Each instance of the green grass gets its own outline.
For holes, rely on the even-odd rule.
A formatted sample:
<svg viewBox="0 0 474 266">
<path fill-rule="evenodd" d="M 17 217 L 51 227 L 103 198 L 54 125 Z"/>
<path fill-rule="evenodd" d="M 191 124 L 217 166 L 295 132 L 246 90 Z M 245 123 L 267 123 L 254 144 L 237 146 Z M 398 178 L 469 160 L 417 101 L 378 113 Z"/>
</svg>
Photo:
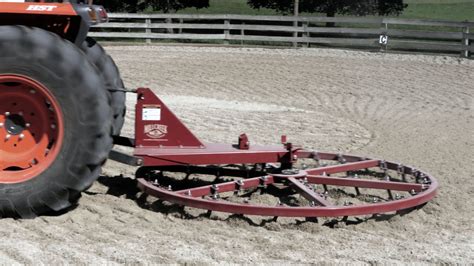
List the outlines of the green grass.
<svg viewBox="0 0 474 266">
<path fill-rule="evenodd" d="M 408 3 L 408 7 L 404 11 L 401 17 L 408 18 L 439 19 L 462 21 L 467 20 L 474 21 L 474 0 L 469 2 L 457 3 L 442 3 L 438 4 L 434 3 Z"/>
<path fill-rule="evenodd" d="M 405 0 L 408 6 L 400 17 L 405 18 L 439 19 L 462 21 L 467 20 L 474 21 L 474 0 Z M 273 10 L 265 9 L 256 10 L 249 7 L 246 0 L 210 0 L 210 8 L 196 10 L 198 9 L 190 8 L 181 10 L 177 13 L 186 14 L 235 14 L 258 15 L 278 15 L 278 13 Z M 324 15 L 322 14 L 301 14 L 304 15 Z"/>
</svg>

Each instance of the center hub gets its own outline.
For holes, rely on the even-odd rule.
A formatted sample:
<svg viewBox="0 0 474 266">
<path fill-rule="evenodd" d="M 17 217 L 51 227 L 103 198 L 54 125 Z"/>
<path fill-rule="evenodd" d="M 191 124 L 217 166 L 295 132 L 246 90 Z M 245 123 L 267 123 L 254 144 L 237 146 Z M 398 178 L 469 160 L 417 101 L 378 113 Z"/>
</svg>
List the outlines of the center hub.
<svg viewBox="0 0 474 266">
<path fill-rule="evenodd" d="M 16 114 L 12 114 L 12 115 L 7 116 L 5 123 L 5 128 L 9 134 L 16 135 L 18 135 L 22 133 L 26 126 L 26 123 L 24 119 L 21 115 Z"/>
</svg>

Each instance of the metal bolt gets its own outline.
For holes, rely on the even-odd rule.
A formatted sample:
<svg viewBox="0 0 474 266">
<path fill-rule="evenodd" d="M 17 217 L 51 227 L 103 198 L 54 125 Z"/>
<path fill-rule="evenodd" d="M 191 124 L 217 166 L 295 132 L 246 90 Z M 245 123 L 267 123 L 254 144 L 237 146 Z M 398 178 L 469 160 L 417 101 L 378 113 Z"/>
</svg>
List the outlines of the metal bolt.
<svg viewBox="0 0 474 266">
<path fill-rule="evenodd" d="M 11 137 L 10 133 L 9 135 L 8 133 L 5 137 L 5 140 L 9 140 Z"/>
<path fill-rule="evenodd" d="M 359 177 L 358 174 L 355 174 L 354 177 L 356 179 L 360 178 Z"/>
<path fill-rule="evenodd" d="M 22 140 L 25 136 L 23 133 L 19 135 L 19 139 Z"/>
<path fill-rule="evenodd" d="M 51 124 L 51 128 L 54 129 L 56 128 L 56 125 L 55 124 Z"/>
<path fill-rule="evenodd" d="M 236 183 L 237 188 L 234 192 L 235 194 L 239 194 L 238 193 L 242 188 L 244 184 L 245 183 L 241 180 L 238 180 L 234 183 Z"/>
<path fill-rule="evenodd" d="M 30 127 L 32 125 L 30 123 L 26 123 L 25 125 L 26 127 Z"/>
<path fill-rule="evenodd" d="M 20 111 L 18 114 L 18 115 L 23 116 L 23 112 Z"/>
<path fill-rule="evenodd" d="M 5 116 L 9 116 L 10 114 L 10 112 L 5 112 Z"/>
<path fill-rule="evenodd" d="M 2 123 L 0 123 L 0 128 L 3 128 L 4 124 Z"/>
<path fill-rule="evenodd" d="M 398 174 L 400 174 L 400 175 L 404 173 L 404 169 L 403 165 L 399 164 L 398 163 L 397 170 Z"/>
<path fill-rule="evenodd" d="M 412 175 L 417 179 L 418 179 L 420 175 L 419 171 L 415 168 L 413 168 L 412 171 Z"/>
<path fill-rule="evenodd" d="M 172 186 L 170 184 L 168 187 L 169 192 L 170 191 L 172 191 Z"/>
<path fill-rule="evenodd" d="M 220 197 L 219 196 L 218 192 L 219 188 L 216 184 L 212 184 L 211 188 L 212 196 L 213 199 L 216 200 Z"/>
<path fill-rule="evenodd" d="M 33 90 L 30 90 L 31 95 L 32 94 L 35 94 L 36 92 L 36 91 L 32 89 Z"/>
<path fill-rule="evenodd" d="M 337 158 L 339 162 L 339 163 L 343 164 L 346 163 L 346 159 L 344 158 L 342 154 L 338 154 L 337 157 Z"/>
</svg>

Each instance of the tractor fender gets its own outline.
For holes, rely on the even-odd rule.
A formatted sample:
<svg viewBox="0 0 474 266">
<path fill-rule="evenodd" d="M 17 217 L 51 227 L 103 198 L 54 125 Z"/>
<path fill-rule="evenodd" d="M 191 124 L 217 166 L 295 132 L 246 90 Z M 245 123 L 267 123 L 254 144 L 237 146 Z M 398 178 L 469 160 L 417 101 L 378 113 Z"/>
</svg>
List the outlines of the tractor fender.
<svg viewBox="0 0 474 266">
<path fill-rule="evenodd" d="M 61 37 L 70 41 L 79 46 L 85 41 L 91 25 L 96 24 L 104 20 L 99 11 L 104 9 L 100 6 L 74 3 L 32 3 L 34 2 L 13 3 L 9 2 L 0 4 L 0 26 L 13 25 L 20 25 L 39 28 L 55 33 Z M 91 17 L 92 15 L 95 19 L 95 22 Z M 105 12 L 103 13 L 106 17 Z"/>
</svg>

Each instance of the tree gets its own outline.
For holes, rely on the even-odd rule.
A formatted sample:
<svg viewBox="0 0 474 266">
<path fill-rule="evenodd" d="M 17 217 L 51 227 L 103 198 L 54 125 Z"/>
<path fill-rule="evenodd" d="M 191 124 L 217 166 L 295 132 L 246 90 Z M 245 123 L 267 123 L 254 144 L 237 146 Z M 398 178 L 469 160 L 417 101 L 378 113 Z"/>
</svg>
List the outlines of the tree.
<svg viewBox="0 0 474 266">
<path fill-rule="evenodd" d="M 123 12 L 136 13 L 140 11 L 143 11 L 147 6 L 143 1 L 135 0 L 95 0 L 93 4 L 103 5 L 106 9 L 107 11 L 112 12 Z"/>
<path fill-rule="evenodd" d="M 127 12 L 134 13 L 141 12 L 145 10 L 150 9 L 154 11 L 162 11 L 165 13 L 175 12 L 182 9 L 193 7 L 197 9 L 209 7 L 209 0 L 96 0 L 95 3 L 102 5 L 110 12 Z"/>
<path fill-rule="evenodd" d="M 197 9 L 204 8 L 208 8 L 209 6 L 209 0 L 150 0 L 151 7 L 155 10 L 160 10 L 164 12 L 164 13 L 175 12 L 179 10 L 184 9 L 189 7 L 193 7 Z"/>
<path fill-rule="evenodd" d="M 299 0 L 299 11 L 309 13 L 324 13 L 329 17 L 333 17 L 338 14 L 362 16 L 367 15 L 399 15 L 407 5 L 403 3 L 403 0 Z M 254 9 L 267 8 L 276 10 L 280 13 L 286 15 L 294 13 L 295 0 L 248 0 L 248 4 Z"/>
</svg>

